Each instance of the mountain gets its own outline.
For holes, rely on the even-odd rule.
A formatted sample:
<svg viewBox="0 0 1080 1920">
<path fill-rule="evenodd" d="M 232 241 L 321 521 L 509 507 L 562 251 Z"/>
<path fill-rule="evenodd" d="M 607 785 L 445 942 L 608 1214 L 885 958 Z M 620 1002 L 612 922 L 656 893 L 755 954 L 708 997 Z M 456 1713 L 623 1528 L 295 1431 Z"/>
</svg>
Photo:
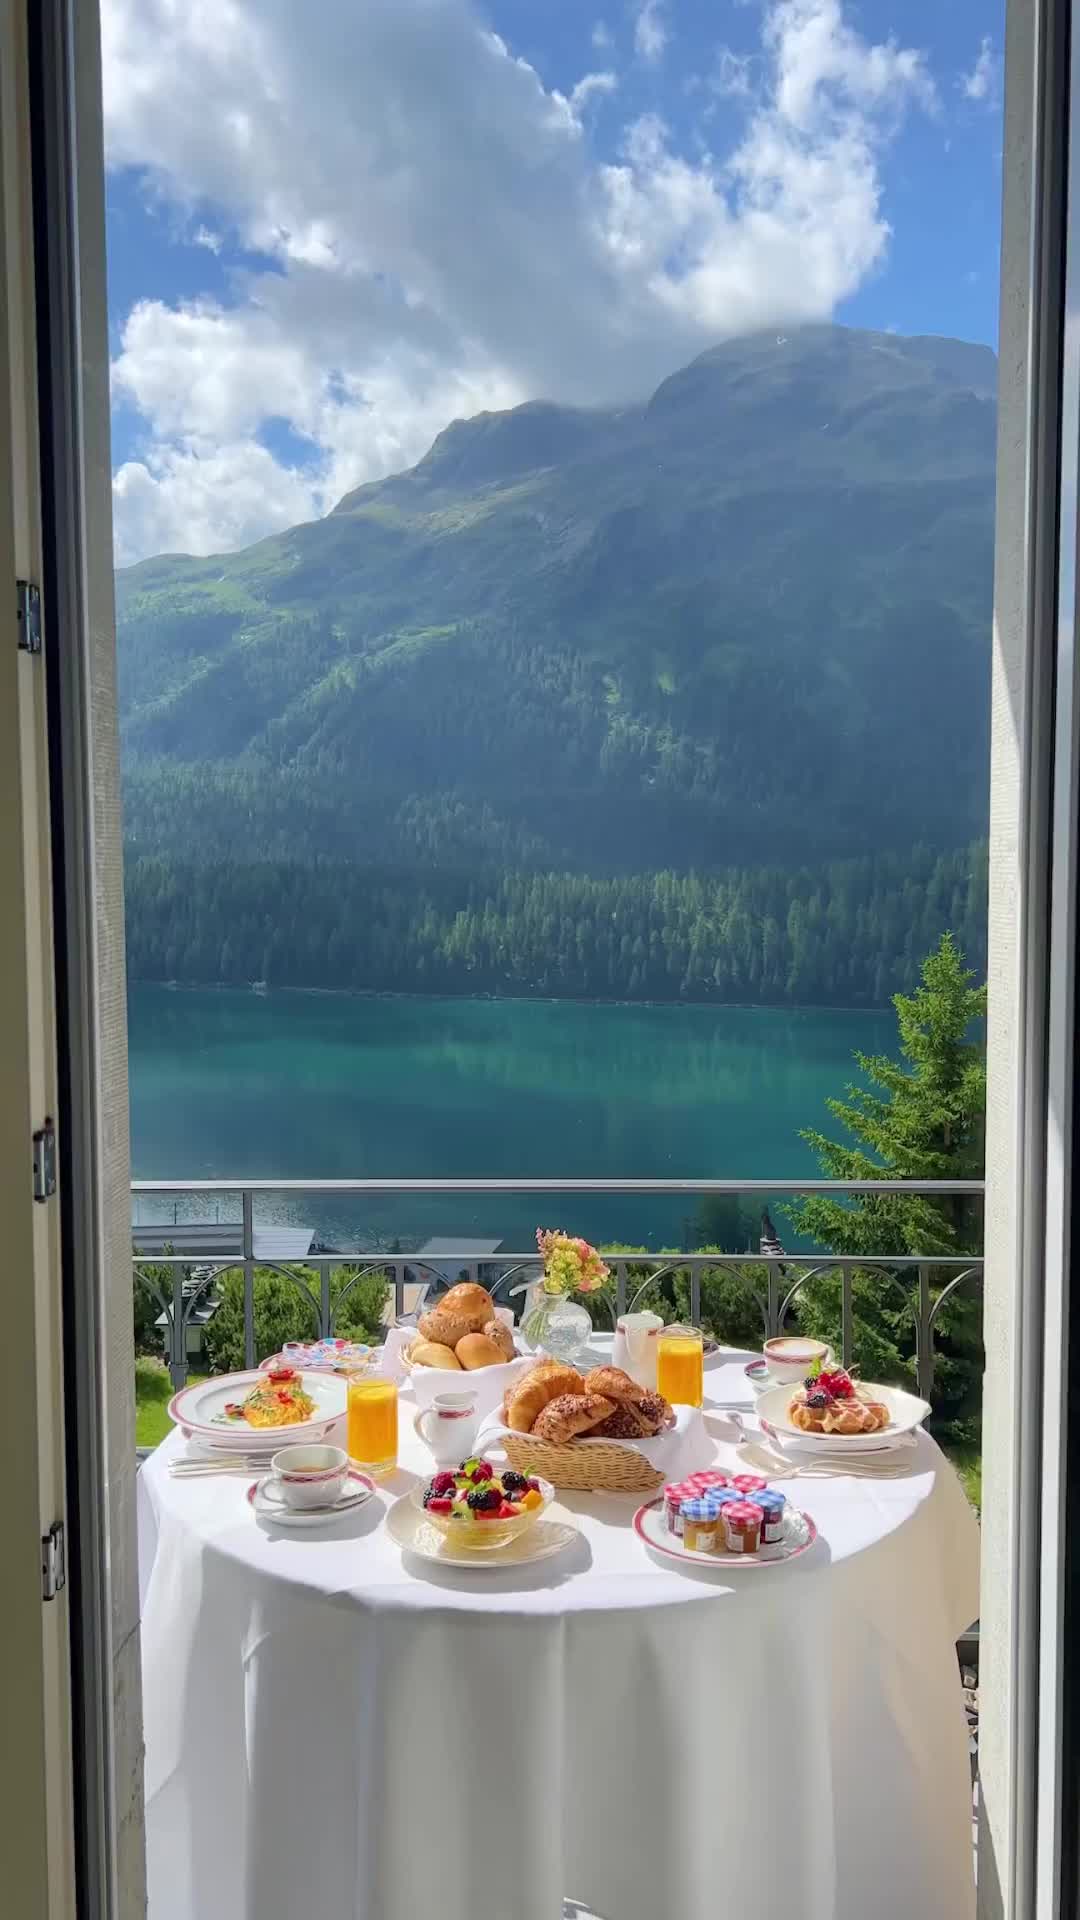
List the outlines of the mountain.
<svg viewBox="0 0 1080 1920">
<path fill-rule="evenodd" d="M 538 402 L 450 425 L 414 469 L 350 492 L 328 516 L 224 557 L 158 556 L 117 575 L 127 834 L 134 853 L 286 861 L 318 858 L 407 870 L 621 872 L 809 865 L 926 845 L 954 849 L 983 831 L 986 806 L 997 363 L 989 348 L 819 326 L 729 341 L 670 376 L 643 405 L 587 411 Z"/>
</svg>

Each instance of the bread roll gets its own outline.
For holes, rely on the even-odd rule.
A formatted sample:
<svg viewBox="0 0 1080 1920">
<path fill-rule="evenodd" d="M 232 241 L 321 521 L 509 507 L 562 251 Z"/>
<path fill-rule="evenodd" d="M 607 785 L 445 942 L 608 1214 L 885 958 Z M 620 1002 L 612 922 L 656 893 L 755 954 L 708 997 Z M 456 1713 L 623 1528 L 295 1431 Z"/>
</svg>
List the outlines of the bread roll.
<svg viewBox="0 0 1080 1920">
<path fill-rule="evenodd" d="M 469 1321 L 460 1315 L 451 1314 L 440 1307 L 423 1314 L 418 1322 L 420 1335 L 425 1339 L 456 1349 L 458 1342 L 473 1329 Z"/>
<path fill-rule="evenodd" d="M 505 1363 L 513 1360 L 516 1356 L 513 1328 L 497 1318 L 486 1323 L 482 1331 L 499 1348 Z"/>
<path fill-rule="evenodd" d="M 674 1411 L 665 1397 L 656 1392 L 644 1392 L 634 1406 L 635 1414 L 645 1422 L 647 1435 L 657 1435 L 674 1424 L 675 1418 Z"/>
<path fill-rule="evenodd" d="M 622 1369 L 609 1365 L 593 1368 L 584 1378 L 584 1392 L 602 1395 L 613 1400 L 618 1404 L 640 1402 L 646 1391 L 631 1376 Z"/>
<path fill-rule="evenodd" d="M 477 1283 L 463 1282 L 454 1286 L 438 1301 L 436 1310 L 450 1314 L 467 1322 L 466 1331 L 481 1331 L 494 1316 L 494 1302 L 490 1293 Z"/>
<path fill-rule="evenodd" d="M 413 1365 L 451 1370 L 461 1370 L 462 1364 L 453 1350 L 448 1346 L 427 1340 L 418 1340 L 411 1349 L 408 1357 Z"/>
<path fill-rule="evenodd" d="M 534 1437 L 562 1445 L 576 1437 L 586 1435 L 615 1412 L 615 1404 L 601 1395 L 561 1394 L 547 1404 L 539 1415 L 533 1428 Z"/>
<path fill-rule="evenodd" d="M 484 1334 L 478 1332 L 467 1334 L 460 1339 L 455 1350 L 456 1356 L 462 1367 L 471 1370 L 504 1363 L 504 1356 L 499 1346 Z"/>
<path fill-rule="evenodd" d="M 582 1389 L 581 1375 L 574 1368 L 555 1362 L 540 1362 L 517 1381 L 507 1395 L 506 1410 L 506 1424 L 513 1431 L 524 1433 L 532 1431 L 536 1418 L 549 1402 L 561 1394 L 580 1393 Z"/>
</svg>

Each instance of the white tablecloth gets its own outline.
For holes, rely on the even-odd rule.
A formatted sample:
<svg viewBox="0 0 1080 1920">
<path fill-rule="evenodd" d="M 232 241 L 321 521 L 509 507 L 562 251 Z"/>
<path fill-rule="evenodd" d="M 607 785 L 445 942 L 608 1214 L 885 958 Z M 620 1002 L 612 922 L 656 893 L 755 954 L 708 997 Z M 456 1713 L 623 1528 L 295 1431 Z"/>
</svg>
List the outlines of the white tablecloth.
<svg viewBox="0 0 1080 1920">
<path fill-rule="evenodd" d="M 963 1920 L 974 1911 L 968 1750 L 954 1642 L 977 1614 L 978 1527 L 949 1465 L 924 1435 L 903 1479 L 796 1479 L 787 1489 L 817 1520 L 821 1540 L 805 1557 L 781 1568 L 688 1573 L 647 1553 L 630 1528 L 632 1497 L 561 1495 L 580 1520 L 582 1541 L 553 1561 L 502 1573 L 407 1567 L 381 1524 L 387 1502 L 411 1482 L 403 1470 L 365 1511 L 315 1532 L 285 1534 L 256 1524 L 240 1480 L 170 1480 L 166 1466 L 184 1444 L 173 1434 L 139 1475 L 146 1582 L 142 1620 L 150 1920 L 559 1920 L 564 1894 L 587 1902 L 605 1920 L 764 1920 L 797 1913 L 799 1920 Z M 703 1427 L 702 1463 L 736 1464 L 730 1426 L 712 1416 Z M 428 1470 L 403 1401 L 402 1468 Z M 742 1371 L 722 1368 L 706 1384 L 712 1398 L 727 1399 Z"/>
</svg>

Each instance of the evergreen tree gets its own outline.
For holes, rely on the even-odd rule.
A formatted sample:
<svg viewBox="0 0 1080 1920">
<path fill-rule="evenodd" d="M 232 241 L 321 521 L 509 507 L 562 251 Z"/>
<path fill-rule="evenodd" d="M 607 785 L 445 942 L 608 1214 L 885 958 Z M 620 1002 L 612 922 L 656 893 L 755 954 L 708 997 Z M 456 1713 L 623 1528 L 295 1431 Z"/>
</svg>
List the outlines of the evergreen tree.
<svg viewBox="0 0 1080 1920">
<path fill-rule="evenodd" d="M 840 1143 L 815 1130 L 803 1131 L 828 1177 L 844 1182 L 885 1177 L 914 1180 L 979 1178 L 982 1174 L 985 1073 L 981 1026 L 986 1010 L 986 986 L 978 987 L 953 936 L 947 932 L 921 965 L 921 983 L 913 995 L 896 994 L 901 1063 L 884 1056 L 855 1055 L 871 1086 L 848 1086 L 846 1099 L 826 1102 L 851 1139 Z M 838 1199 L 813 1195 L 786 1209 L 801 1233 L 829 1251 L 844 1255 L 959 1254 L 981 1250 L 981 1206 L 977 1200 L 899 1194 Z M 977 1409 L 981 1369 L 981 1304 L 969 1287 L 958 1289 L 939 1313 L 936 1330 L 935 1400 L 939 1414 L 955 1432 Z M 859 1348 L 868 1377 L 911 1376 L 915 1349 L 911 1311 L 884 1272 L 858 1268 L 853 1275 L 853 1304 Z M 799 1297 L 800 1326 L 839 1343 L 842 1283 L 836 1273 L 810 1279 Z M 931 1276 L 935 1291 L 947 1284 L 951 1270 L 938 1267 Z M 902 1286 L 909 1299 L 917 1280 L 913 1270 Z"/>
</svg>

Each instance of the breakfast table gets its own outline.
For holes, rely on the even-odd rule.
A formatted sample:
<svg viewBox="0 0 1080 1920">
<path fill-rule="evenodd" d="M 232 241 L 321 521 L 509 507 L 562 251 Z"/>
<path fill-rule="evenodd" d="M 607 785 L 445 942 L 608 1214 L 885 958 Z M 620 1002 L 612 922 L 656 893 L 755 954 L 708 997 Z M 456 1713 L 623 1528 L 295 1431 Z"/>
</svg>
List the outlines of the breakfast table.
<svg viewBox="0 0 1080 1920">
<path fill-rule="evenodd" d="M 862 1920 L 867 1913 L 964 1919 L 974 1913 L 969 1754 L 955 1643 L 978 1613 L 978 1525 L 950 1465 L 927 1434 L 876 1470 L 835 1472 L 795 1465 L 783 1489 L 815 1518 L 819 1537 L 801 1557 L 780 1565 L 696 1569 L 650 1551 L 630 1524 L 640 1495 L 560 1493 L 580 1532 L 559 1556 L 530 1565 L 462 1570 L 413 1560 L 387 1534 L 386 1509 L 432 1468 L 402 1396 L 399 1469 L 360 1510 L 298 1534 L 256 1520 L 242 1478 L 172 1478 L 186 1441 L 177 1429 L 144 1465 L 139 1478 L 149 1920 L 558 1920 L 568 1896 L 606 1920 L 715 1920 L 722 1913 L 748 1920 Z M 700 1466 L 745 1467 L 730 1403 L 751 1397 L 739 1355 L 706 1375 L 706 1405 L 696 1437 Z"/>
</svg>

